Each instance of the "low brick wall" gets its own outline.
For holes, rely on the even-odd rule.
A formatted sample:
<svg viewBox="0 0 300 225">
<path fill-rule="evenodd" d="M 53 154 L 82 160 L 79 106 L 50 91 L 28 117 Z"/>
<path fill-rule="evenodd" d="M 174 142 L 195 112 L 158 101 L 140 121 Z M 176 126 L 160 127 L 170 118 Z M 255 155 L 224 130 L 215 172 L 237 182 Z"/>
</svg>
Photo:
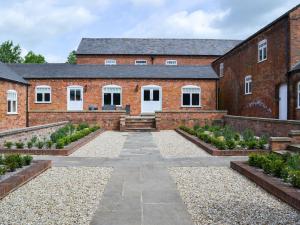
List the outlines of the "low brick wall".
<svg viewBox="0 0 300 225">
<path fill-rule="evenodd" d="M 227 112 L 228 111 L 206 110 L 200 110 L 198 111 L 170 111 L 156 112 L 156 117 L 160 119 L 159 120 L 156 125 L 158 130 L 170 130 L 178 128 L 180 125 L 184 125 L 190 127 L 192 127 L 197 124 L 203 126 L 207 123 L 210 124 L 215 121 L 218 120 L 222 120 L 225 114 L 226 116 Z"/>
<path fill-rule="evenodd" d="M 78 123 L 85 122 L 91 124 L 98 124 L 103 128 L 107 130 L 120 130 L 120 117 L 126 114 L 126 112 L 122 110 L 118 111 L 82 111 L 78 112 L 56 111 L 29 111 L 29 122 L 30 126 L 43 124 L 56 122 L 63 121 L 69 121 L 73 123 Z"/>
<path fill-rule="evenodd" d="M 1 132 L 0 133 L 0 148 L 3 147 L 5 141 L 17 142 L 18 141 L 26 142 L 30 140 L 33 136 L 37 136 L 41 141 L 44 137 L 48 137 L 47 138 L 54 132 L 68 123 L 68 121 L 64 121 L 62 122 L 54 123 L 43 125 L 35 126 L 24 128 L 14 129 Z"/>
<path fill-rule="evenodd" d="M 290 130 L 300 130 L 300 121 L 296 120 L 284 120 L 265 118 L 249 117 L 235 116 L 228 115 L 224 116 L 224 121 L 225 125 L 227 125 L 231 126 L 236 130 L 240 132 L 244 131 L 247 127 L 248 128 L 254 131 L 256 135 L 260 136 L 261 135 L 268 134 L 269 136 L 280 137 L 287 137 L 289 133 Z"/>
</svg>

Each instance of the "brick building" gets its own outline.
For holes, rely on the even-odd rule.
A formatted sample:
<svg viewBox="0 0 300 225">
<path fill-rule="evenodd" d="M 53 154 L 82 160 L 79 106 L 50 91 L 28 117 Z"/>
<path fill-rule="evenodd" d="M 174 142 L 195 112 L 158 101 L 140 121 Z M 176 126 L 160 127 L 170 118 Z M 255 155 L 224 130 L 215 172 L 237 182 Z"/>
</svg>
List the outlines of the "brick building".
<svg viewBox="0 0 300 225">
<path fill-rule="evenodd" d="M 26 92 L 28 83 L 20 76 L 13 71 L 6 65 L 0 62 L 0 131 L 9 129 L 25 127 L 26 125 L 26 115 L 27 117 L 26 111 L 27 99 Z"/>
<path fill-rule="evenodd" d="M 294 72 L 289 73 L 300 60 L 300 7 L 298 5 L 279 18 L 257 32 L 251 36 L 224 55 L 213 62 L 212 64 L 215 70 L 220 75 L 219 88 L 219 108 L 228 110 L 229 114 L 233 115 L 257 117 L 261 117 L 285 119 L 300 119 L 299 108 L 296 103 L 299 101 L 298 89 L 296 87 L 297 78 Z"/>
</svg>

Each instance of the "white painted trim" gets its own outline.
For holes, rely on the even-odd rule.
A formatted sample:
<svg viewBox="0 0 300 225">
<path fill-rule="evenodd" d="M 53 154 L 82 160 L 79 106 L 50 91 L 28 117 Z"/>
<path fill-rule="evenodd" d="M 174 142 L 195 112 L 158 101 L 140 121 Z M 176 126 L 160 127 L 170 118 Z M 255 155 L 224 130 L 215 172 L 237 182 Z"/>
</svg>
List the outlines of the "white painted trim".
<svg viewBox="0 0 300 225">
<path fill-rule="evenodd" d="M 202 106 L 201 95 L 202 97 L 201 88 L 201 87 L 193 85 L 186 85 L 181 88 L 181 107 L 184 108 L 201 108 Z M 200 92 L 195 92 L 195 94 L 199 94 L 199 105 L 192 105 L 192 95 L 193 93 L 184 92 L 183 89 L 198 89 L 199 91 Z M 183 105 L 183 94 L 190 94 L 190 105 Z"/>
<path fill-rule="evenodd" d="M 251 95 L 252 94 L 252 90 L 253 86 L 252 83 L 253 85 L 252 76 L 251 75 L 247 75 L 246 77 L 245 75 L 244 82 L 244 95 Z M 248 84 L 248 91 L 250 86 L 249 84 L 251 83 L 251 91 L 249 91 L 247 92 L 246 88 Z M 251 78 L 251 82 L 249 81 L 247 81 L 245 80 L 249 78 Z"/>
<path fill-rule="evenodd" d="M 35 103 L 38 104 L 51 104 L 52 102 L 52 90 L 51 86 L 45 85 L 39 85 L 35 87 Z M 38 95 L 37 90 L 39 88 L 49 88 L 50 90 L 50 101 L 44 101 L 44 94 L 43 97 L 43 101 L 39 102 L 37 100 L 37 93 Z M 42 93 L 46 93 L 48 92 L 44 92 Z"/>
<path fill-rule="evenodd" d="M 18 113 L 18 94 L 16 90 L 8 90 L 7 92 L 7 96 L 6 107 L 9 105 L 7 105 L 9 100 L 12 101 L 16 101 L 16 111 L 14 112 L 9 112 L 7 111 L 8 109 L 9 108 L 6 109 L 8 116 L 9 115 L 17 115 Z M 9 99 L 8 93 L 9 94 L 15 94 L 15 99 Z"/>
<path fill-rule="evenodd" d="M 78 85 L 71 85 L 73 86 L 68 86 L 67 89 L 67 111 L 83 111 L 84 103 L 84 98 L 83 87 Z M 70 90 L 72 89 L 79 89 L 81 90 L 82 104 L 82 109 L 75 110 L 71 110 L 69 109 L 70 99 Z"/>
<path fill-rule="evenodd" d="M 142 86 L 141 89 L 141 113 L 143 113 L 143 109 L 142 105 L 144 100 L 144 92 L 145 88 L 147 91 L 147 89 L 152 90 L 152 96 L 153 94 L 153 90 L 159 90 L 160 96 L 159 94 L 160 102 L 160 107 L 162 111 L 162 108 L 163 97 L 162 92 L 162 87 L 157 85 L 144 85 L 146 86 Z M 150 94 L 151 96 L 151 93 Z"/>
<path fill-rule="evenodd" d="M 165 61 L 165 65 L 174 66 L 176 66 L 178 63 L 178 61 L 174 59 L 168 59 Z M 171 63 L 171 62 L 175 62 L 176 63 Z"/>
<path fill-rule="evenodd" d="M 148 65 L 148 60 L 142 59 L 139 59 L 135 60 L 135 65 Z M 137 63 L 137 61 L 143 61 L 146 63 Z"/>
<path fill-rule="evenodd" d="M 105 59 L 105 60 L 104 64 L 107 65 L 117 65 L 117 60 L 115 59 Z"/>
<path fill-rule="evenodd" d="M 261 41 L 258 43 L 258 63 L 260 63 L 267 60 L 268 56 L 268 43 L 267 39 L 265 39 Z M 264 50 L 262 49 L 266 48 L 266 58 L 265 58 L 261 60 L 260 59 L 260 50 Z M 262 47 L 259 45 L 264 45 L 262 44 L 266 44 L 266 45 Z"/>
<path fill-rule="evenodd" d="M 105 85 L 107 86 L 103 86 L 102 89 L 102 106 L 104 106 L 104 89 L 107 88 L 119 88 L 120 90 L 120 105 L 117 105 L 115 106 L 122 107 L 122 87 L 117 85 Z M 116 92 L 109 92 L 112 93 L 118 93 Z M 112 104 L 113 102 L 113 97 L 112 99 Z"/>
</svg>

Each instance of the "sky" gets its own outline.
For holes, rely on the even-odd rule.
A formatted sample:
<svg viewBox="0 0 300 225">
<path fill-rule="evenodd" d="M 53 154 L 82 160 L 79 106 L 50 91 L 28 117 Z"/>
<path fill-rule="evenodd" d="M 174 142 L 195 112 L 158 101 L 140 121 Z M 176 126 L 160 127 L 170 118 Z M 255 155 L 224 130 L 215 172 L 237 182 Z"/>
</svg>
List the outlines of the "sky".
<svg viewBox="0 0 300 225">
<path fill-rule="evenodd" d="M 7 40 L 11 40 L 22 47 L 22 54 L 24 55 L 31 50 L 46 57 L 47 62 L 65 62 L 70 51 L 76 50 L 82 37 L 90 37 L 121 38 L 125 37 L 146 38 L 199 38 L 222 39 L 244 39 L 274 20 L 298 4 L 300 0 L 9 0 L 0 0 L 0 43 Z"/>
</svg>

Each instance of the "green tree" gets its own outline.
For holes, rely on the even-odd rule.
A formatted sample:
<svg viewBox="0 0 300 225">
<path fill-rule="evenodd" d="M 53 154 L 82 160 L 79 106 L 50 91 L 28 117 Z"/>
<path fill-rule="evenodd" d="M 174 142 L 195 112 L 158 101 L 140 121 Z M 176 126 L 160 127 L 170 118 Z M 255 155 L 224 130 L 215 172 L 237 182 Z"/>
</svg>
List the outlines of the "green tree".
<svg viewBox="0 0 300 225">
<path fill-rule="evenodd" d="M 14 45 L 12 41 L 4 41 L 0 46 L 0 61 L 4 63 L 21 63 L 23 60 L 21 56 L 21 49 L 19 45 Z"/>
<path fill-rule="evenodd" d="M 71 53 L 70 51 L 67 61 L 67 63 L 72 64 L 76 64 L 77 59 L 76 56 L 76 52 L 74 49 Z"/>
<path fill-rule="evenodd" d="M 41 64 L 46 63 L 45 57 L 39 54 L 35 54 L 33 51 L 29 51 L 27 55 L 25 56 L 24 63 L 30 63 Z"/>
</svg>

